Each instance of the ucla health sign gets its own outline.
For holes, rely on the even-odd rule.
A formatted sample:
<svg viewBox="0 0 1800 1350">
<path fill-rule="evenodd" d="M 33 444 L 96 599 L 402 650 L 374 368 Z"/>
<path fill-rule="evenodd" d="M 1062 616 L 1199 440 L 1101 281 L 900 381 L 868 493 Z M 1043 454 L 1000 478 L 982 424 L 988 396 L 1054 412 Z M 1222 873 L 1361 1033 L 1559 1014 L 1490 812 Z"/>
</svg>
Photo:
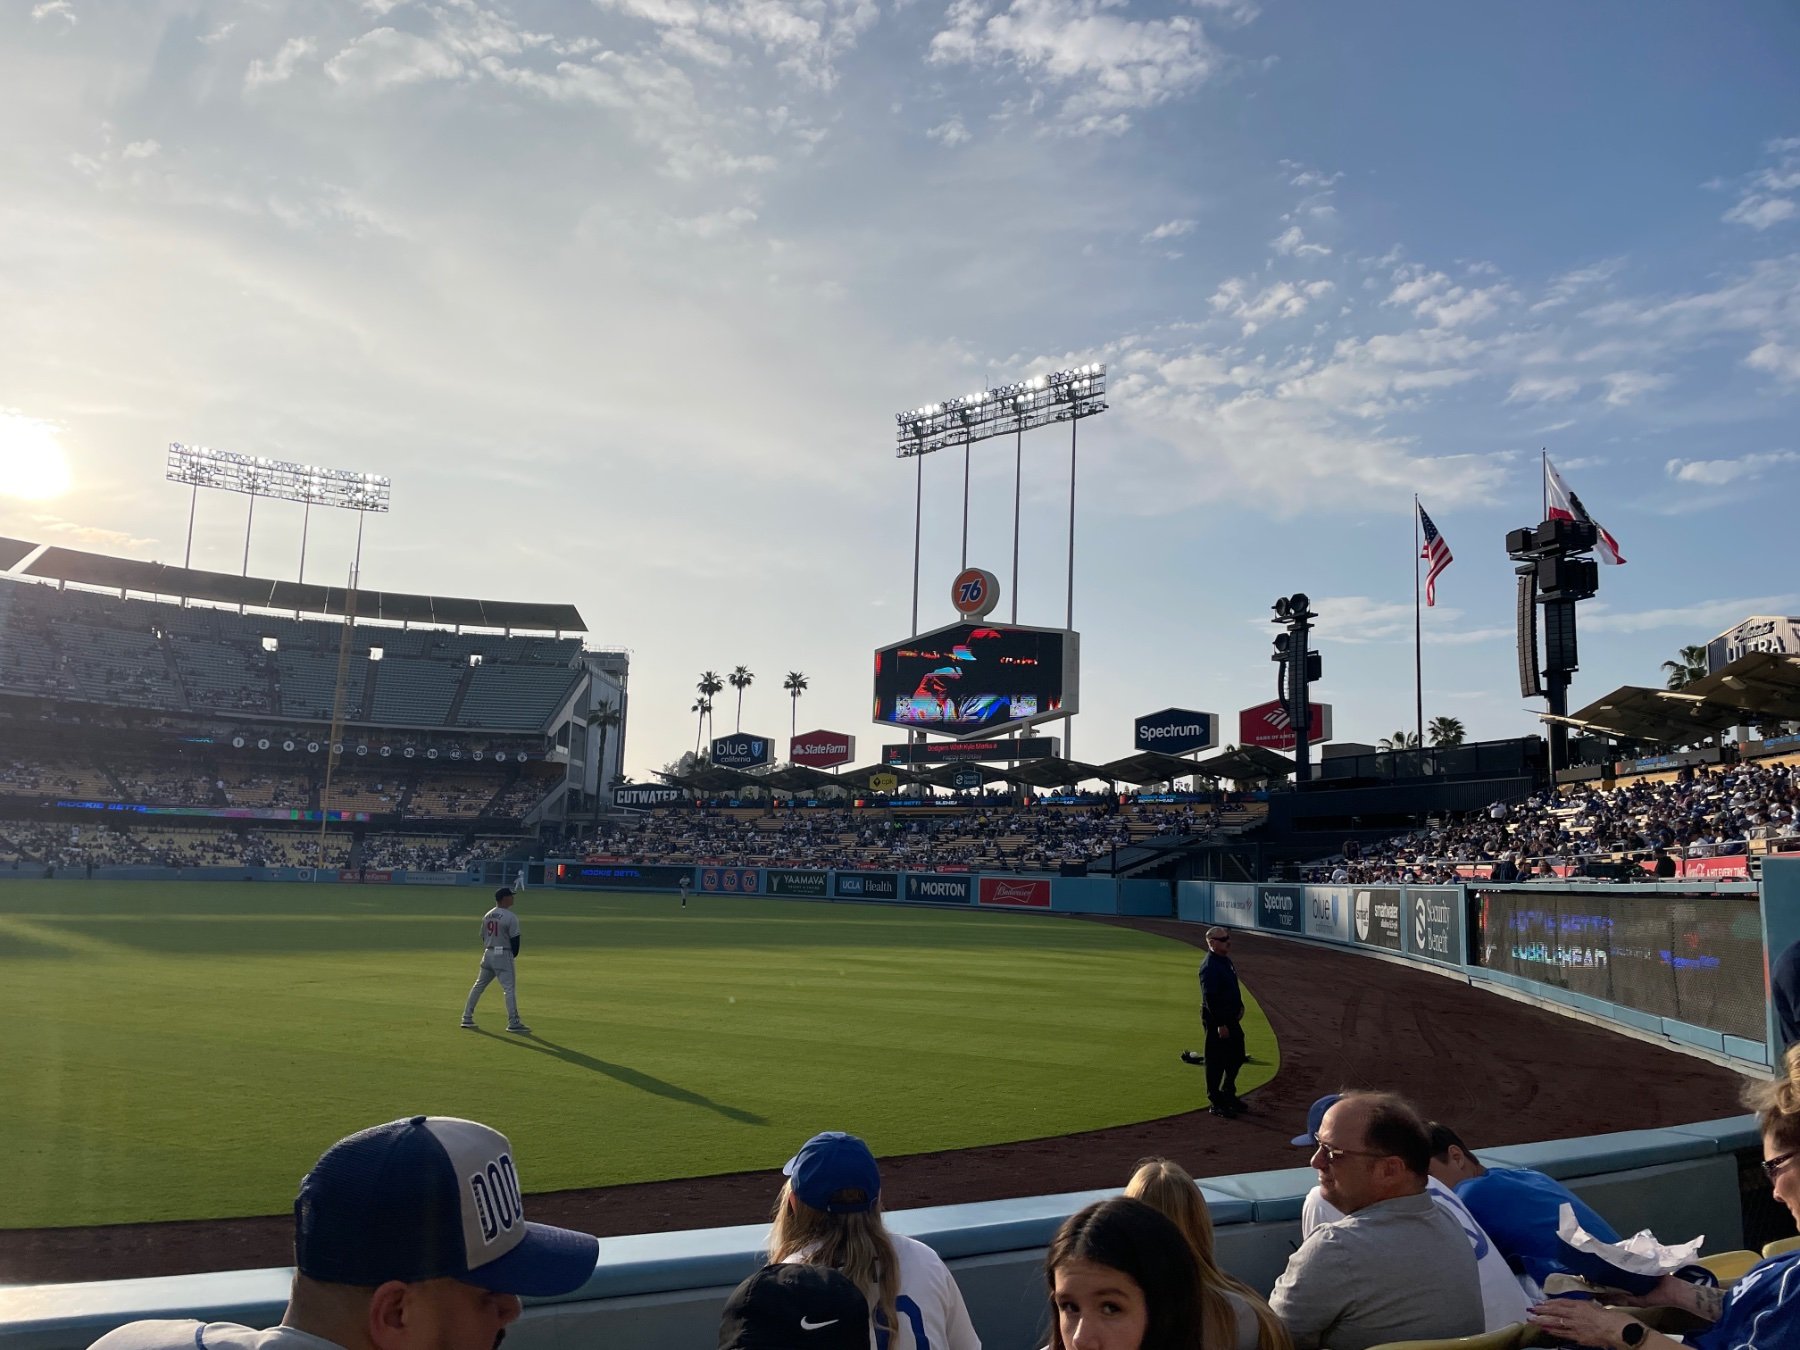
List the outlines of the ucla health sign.
<svg viewBox="0 0 1800 1350">
<path fill-rule="evenodd" d="M 1218 719 L 1214 714 L 1179 708 L 1169 708 L 1161 711 L 1136 718 L 1134 724 L 1134 744 L 1136 749 L 1172 754 L 1215 748 L 1219 743 Z"/>
<path fill-rule="evenodd" d="M 734 734 L 714 739 L 711 743 L 711 762 L 714 766 L 743 769 L 766 765 L 773 759 L 773 742 L 770 738 L 744 734 Z"/>
</svg>

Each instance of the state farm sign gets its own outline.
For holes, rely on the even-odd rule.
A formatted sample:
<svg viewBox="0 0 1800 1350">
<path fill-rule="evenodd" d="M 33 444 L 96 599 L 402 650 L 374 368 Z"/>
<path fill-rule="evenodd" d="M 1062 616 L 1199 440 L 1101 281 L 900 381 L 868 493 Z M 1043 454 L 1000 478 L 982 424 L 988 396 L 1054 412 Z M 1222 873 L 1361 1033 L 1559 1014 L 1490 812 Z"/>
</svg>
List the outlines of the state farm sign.
<svg viewBox="0 0 1800 1350">
<path fill-rule="evenodd" d="M 827 768 L 851 762 L 855 752 L 855 739 L 853 735 L 829 731 L 818 730 L 795 736 L 791 741 L 789 760 L 793 764 L 817 768 Z"/>
<path fill-rule="evenodd" d="M 1240 711 L 1239 745 L 1253 745 L 1274 750 L 1292 750 L 1296 748 L 1296 740 L 1290 716 L 1280 701 L 1272 701 Z M 1310 707 L 1309 744 L 1332 739 L 1332 708 L 1330 704 L 1312 703 Z"/>
</svg>

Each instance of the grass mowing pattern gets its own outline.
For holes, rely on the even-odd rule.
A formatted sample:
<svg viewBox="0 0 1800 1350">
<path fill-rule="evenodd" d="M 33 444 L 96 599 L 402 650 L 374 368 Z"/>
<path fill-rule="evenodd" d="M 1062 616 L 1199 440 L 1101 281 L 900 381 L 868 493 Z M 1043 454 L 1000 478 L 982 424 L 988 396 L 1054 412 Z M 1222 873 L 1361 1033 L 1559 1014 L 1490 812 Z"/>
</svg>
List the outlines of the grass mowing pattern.
<svg viewBox="0 0 1800 1350">
<path fill-rule="evenodd" d="M 507 1036 L 500 988 L 485 993 L 474 1034 L 456 1026 L 479 960 L 478 920 L 487 896 L 468 889 L 299 885 L 52 882 L 0 886 L 0 1012 L 9 1027 L 0 1089 L 0 1131 L 13 1157 L 12 1184 L 0 1190 L 0 1227 L 17 1228 L 284 1213 L 311 1161 L 334 1139 L 373 1123 L 417 1112 L 473 1117 L 507 1132 L 520 1152 L 527 1190 L 543 1191 L 776 1167 L 817 1129 L 859 1132 L 884 1156 L 1052 1136 L 1173 1115 L 1204 1104 L 1203 1074 L 1176 1058 L 1199 1039 L 1196 948 L 1112 926 L 1033 916 L 696 896 L 684 914 L 673 897 L 531 891 L 521 897 L 520 1008 L 535 1037 Z M 1239 1090 L 1267 1081 L 1277 1069 L 1275 1040 L 1253 1000 L 1245 1022 L 1251 1056 Z"/>
</svg>

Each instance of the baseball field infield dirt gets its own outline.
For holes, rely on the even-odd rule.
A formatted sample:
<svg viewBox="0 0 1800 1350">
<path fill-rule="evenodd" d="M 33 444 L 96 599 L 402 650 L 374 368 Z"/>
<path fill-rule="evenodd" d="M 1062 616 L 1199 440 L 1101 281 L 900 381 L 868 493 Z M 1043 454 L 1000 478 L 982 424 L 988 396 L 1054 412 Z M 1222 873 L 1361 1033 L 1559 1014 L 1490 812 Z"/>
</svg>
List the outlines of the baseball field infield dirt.
<svg viewBox="0 0 1800 1350">
<path fill-rule="evenodd" d="M 1289 1146 L 1315 1097 L 1346 1086 L 1398 1090 L 1480 1147 L 1678 1124 L 1737 1114 L 1742 1078 L 1730 1070 L 1402 965 L 1242 932 L 1233 959 L 1276 1031 L 1282 1053 L 1279 1075 L 1250 1096 L 1250 1114 L 1232 1121 L 1206 1114 L 1202 1071 L 1171 1057 L 1167 1071 L 1191 1078 L 1196 1111 L 1152 1121 L 1077 1135 L 882 1159 L 884 1207 L 894 1209 L 1119 1186 L 1144 1156 L 1166 1155 L 1199 1177 L 1305 1165 L 1306 1153 Z M 0 1232 L 0 1283 L 31 1283 L 123 1278 L 290 1265 L 292 1218 L 285 1214 L 263 1218 Z M 764 1221 L 781 1183 L 779 1173 L 767 1171 L 532 1195 L 529 1217 L 606 1236 Z M 1106 1065 L 1073 1065 L 1043 1091 L 1105 1091 Z M 1112 921 L 1199 946 L 1201 927 L 1162 920 Z M 1199 1043 L 1197 985 L 1193 1042 Z"/>
</svg>

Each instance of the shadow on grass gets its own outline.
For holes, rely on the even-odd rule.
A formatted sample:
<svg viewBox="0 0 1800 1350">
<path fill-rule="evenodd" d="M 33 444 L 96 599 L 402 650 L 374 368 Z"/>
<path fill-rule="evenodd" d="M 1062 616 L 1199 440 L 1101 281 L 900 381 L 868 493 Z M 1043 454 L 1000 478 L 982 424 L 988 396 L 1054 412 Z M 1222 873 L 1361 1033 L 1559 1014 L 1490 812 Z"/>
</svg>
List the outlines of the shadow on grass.
<svg viewBox="0 0 1800 1350">
<path fill-rule="evenodd" d="M 537 1036 L 522 1036 L 481 1030 L 478 1034 L 493 1040 L 551 1056 L 580 1068 L 606 1076 L 628 1087 L 680 1103 L 704 1108 L 739 1123 L 754 1125 L 767 1125 L 767 1119 L 749 1111 L 715 1102 L 702 1095 L 637 1070 L 597 1058 Z"/>
</svg>

